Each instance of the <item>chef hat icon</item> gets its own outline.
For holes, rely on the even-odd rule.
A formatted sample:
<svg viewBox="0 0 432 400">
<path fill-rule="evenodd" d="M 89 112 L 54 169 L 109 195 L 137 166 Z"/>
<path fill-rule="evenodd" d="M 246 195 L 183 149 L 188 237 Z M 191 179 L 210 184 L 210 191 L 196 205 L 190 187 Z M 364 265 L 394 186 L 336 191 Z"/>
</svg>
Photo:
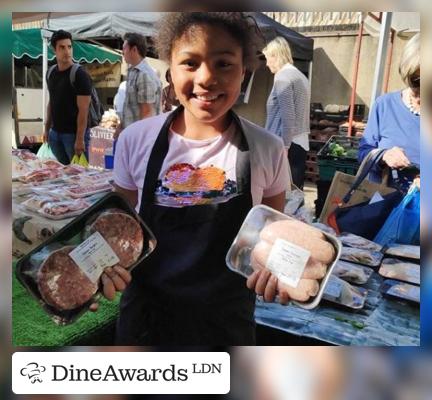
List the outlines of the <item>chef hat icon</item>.
<svg viewBox="0 0 432 400">
<path fill-rule="evenodd" d="M 28 377 L 32 384 L 36 382 L 42 382 L 42 379 L 40 378 L 40 374 L 46 371 L 46 368 L 44 366 L 40 366 L 35 362 L 30 362 L 32 363 L 28 363 L 26 367 L 22 368 L 20 372 L 22 376 L 28 376 Z"/>
</svg>

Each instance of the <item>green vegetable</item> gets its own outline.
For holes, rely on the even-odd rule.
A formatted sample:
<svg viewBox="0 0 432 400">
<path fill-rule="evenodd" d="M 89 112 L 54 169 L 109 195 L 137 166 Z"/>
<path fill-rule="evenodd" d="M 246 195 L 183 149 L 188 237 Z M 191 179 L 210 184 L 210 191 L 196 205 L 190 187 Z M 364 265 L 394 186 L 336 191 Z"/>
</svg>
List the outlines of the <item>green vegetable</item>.
<svg viewBox="0 0 432 400">
<path fill-rule="evenodd" d="M 342 146 L 336 143 L 332 143 L 329 147 L 329 154 L 333 156 L 339 157 L 347 155 L 345 150 Z"/>
<path fill-rule="evenodd" d="M 351 149 L 347 151 L 345 156 L 349 158 L 352 158 L 357 159 L 358 155 L 358 150 L 356 149 Z"/>
<path fill-rule="evenodd" d="M 335 316 L 337 317 L 334 317 L 335 320 L 348 323 L 352 325 L 355 328 L 359 329 L 363 329 L 365 328 L 365 324 L 361 322 L 351 320 L 343 318 L 344 317 Z"/>
</svg>

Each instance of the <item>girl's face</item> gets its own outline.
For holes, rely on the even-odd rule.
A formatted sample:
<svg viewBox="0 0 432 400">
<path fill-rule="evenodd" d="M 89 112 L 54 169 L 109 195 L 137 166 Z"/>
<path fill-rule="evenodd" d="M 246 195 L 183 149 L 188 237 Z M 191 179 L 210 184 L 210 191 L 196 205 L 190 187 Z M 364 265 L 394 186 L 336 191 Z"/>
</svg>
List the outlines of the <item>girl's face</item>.
<svg viewBox="0 0 432 400">
<path fill-rule="evenodd" d="M 221 27 L 206 25 L 200 25 L 193 27 L 193 35 L 190 29 L 175 42 L 172 50 L 170 67 L 172 82 L 178 99 L 185 109 L 186 114 L 197 122 L 211 125 L 218 129 L 223 129 L 227 113 L 236 101 L 239 95 L 245 71 L 243 64 L 243 52 L 241 47 L 235 39 Z"/>
</svg>

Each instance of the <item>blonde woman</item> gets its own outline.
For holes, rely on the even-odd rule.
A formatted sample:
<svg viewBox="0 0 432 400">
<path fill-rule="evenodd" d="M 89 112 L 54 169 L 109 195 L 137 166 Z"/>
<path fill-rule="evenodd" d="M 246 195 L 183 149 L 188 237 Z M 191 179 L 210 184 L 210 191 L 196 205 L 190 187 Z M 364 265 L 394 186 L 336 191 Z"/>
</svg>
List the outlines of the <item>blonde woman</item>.
<svg viewBox="0 0 432 400">
<path fill-rule="evenodd" d="M 288 151 L 288 158 L 291 170 L 293 183 L 299 188 L 303 189 L 306 164 L 306 154 L 309 149 L 310 117 L 310 92 L 309 83 L 305 75 L 293 65 L 293 60 L 289 44 L 283 37 L 276 37 L 262 50 L 267 62 L 267 66 L 274 75 L 275 73 L 273 86 L 267 101 L 267 110 L 266 129 L 282 138 L 285 146 Z"/>
<path fill-rule="evenodd" d="M 420 34 L 418 33 L 407 42 L 401 57 L 399 67 L 399 73 L 406 87 L 404 89 L 382 95 L 373 104 L 370 116 L 362 139 L 360 143 L 359 162 L 374 148 L 387 149 L 383 156 L 383 163 L 394 169 L 405 170 L 399 172 L 399 179 L 403 178 L 408 181 L 412 181 L 415 176 L 408 176 L 413 172 L 407 173 L 406 167 L 413 165 L 420 166 Z M 369 178 L 380 182 L 382 173 L 381 167 L 377 166 Z"/>
</svg>

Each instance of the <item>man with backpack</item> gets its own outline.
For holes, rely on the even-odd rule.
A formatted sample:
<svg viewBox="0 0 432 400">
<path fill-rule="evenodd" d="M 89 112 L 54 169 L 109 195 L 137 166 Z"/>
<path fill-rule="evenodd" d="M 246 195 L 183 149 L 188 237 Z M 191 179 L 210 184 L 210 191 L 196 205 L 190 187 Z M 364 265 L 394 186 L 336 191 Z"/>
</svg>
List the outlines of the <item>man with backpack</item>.
<svg viewBox="0 0 432 400">
<path fill-rule="evenodd" d="M 58 30 L 51 36 L 51 45 L 56 57 L 56 64 L 49 68 L 46 76 L 49 93 L 49 99 L 43 139 L 44 143 L 48 142 L 56 158 L 63 164 L 69 164 L 74 154 L 79 155 L 84 152 L 87 158 L 90 135 L 89 128 L 98 124 L 101 117 L 101 106 L 89 75 L 80 65 L 73 62 L 72 55 L 72 37 L 70 33 L 63 30 Z"/>
</svg>

